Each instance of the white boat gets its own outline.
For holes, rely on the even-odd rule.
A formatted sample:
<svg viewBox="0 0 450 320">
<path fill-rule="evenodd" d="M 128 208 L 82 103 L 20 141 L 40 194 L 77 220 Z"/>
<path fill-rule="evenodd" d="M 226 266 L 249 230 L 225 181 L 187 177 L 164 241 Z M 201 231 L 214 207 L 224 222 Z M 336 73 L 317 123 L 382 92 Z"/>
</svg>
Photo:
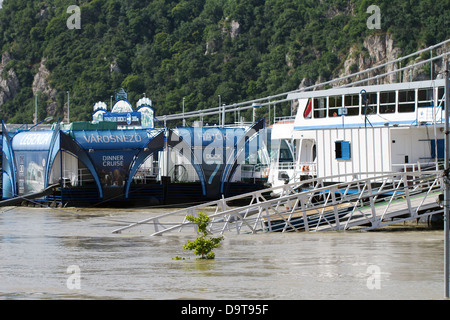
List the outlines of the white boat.
<svg viewBox="0 0 450 320">
<path fill-rule="evenodd" d="M 295 119 L 274 124 L 272 131 L 272 145 L 279 147 L 273 153 L 270 174 L 268 182 L 275 186 L 285 183 L 291 183 L 311 178 L 324 178 L 328 183 L 351 179 L 351 173 L 366 173 L 368 178 L 384 172 L 417 171 L 438 166 L 438 160 L 444 158 L 444 112 L 445 98 L 444 93 L 445 79 L 435 80 L 364 86 L 292 93 L 288 95 L 288 100 L 298 101 L 298 109 Z M 283 149 L 290 149 L 292 161 L 282 153 Z M 337 178 L 343 175 L 347 178 Z"/>
</svg>

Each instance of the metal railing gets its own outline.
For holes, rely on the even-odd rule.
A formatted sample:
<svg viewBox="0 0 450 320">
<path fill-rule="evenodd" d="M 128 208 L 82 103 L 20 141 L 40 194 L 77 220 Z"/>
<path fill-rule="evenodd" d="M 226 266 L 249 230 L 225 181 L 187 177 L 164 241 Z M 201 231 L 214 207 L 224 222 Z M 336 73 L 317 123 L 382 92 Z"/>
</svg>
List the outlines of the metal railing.
<svg viewBox="0 0 450 320">
<path fill-rule="evenodd" d="M 210 202 L 153 217 L 116 229 L 112 233 L 117 233 L 140 226 L 153 226 L 152 235 L 160 235 L 173 231 L 180 231 L 193 224 L 186 220 L 186 216 L 202 212 L 208 214 L 211 220 L 208 230 L 212 234 L 221 234 L 232 231 L 239 233 L 303 231 L 346 230 L 356 228 L 372 229 L 384 227 L 391 224 L 425 217 L 444 212 L 437 200 L 441 193 L 442 171 L 429 171 L 425 172 L 398 172 L 386 174 L 370 172 L 371 178 L 359 178 L 367 173 L 350 175 L 354 179 L 350 182 L 325 185 L 325 178 L 318 178 L 249 193 L 242 195 Z M 246 201 L 246 205 L 232 208 L 232 203 L 238 200 L 241 202 Z"/>
</svg>

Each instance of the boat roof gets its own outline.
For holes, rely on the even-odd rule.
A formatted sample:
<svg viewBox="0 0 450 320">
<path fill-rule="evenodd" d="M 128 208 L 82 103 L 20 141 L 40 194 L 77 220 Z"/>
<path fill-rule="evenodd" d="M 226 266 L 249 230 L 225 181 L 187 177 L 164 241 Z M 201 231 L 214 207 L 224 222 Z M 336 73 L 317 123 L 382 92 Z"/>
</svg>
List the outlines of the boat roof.
<svg viewBox="0 0 450 320">
<path fill-rule="evenodd" d="M 434 87 L 439 86 L 445 86 L 445 79 L 437 79 L 435 80 L 420 81 L 397 83 L 376 85 L 372 85 L 352 87 L 341 87 L 322 90 L 297 92 L 288 94 L 287 99 L 292 100 L 306 98 L 310 98 L 326 96 L 342 95 L 355 94 L 359 94 L 363 89 L 367 92 L 392 91 L 400 90 L 417 89 Z"/>
</svg>

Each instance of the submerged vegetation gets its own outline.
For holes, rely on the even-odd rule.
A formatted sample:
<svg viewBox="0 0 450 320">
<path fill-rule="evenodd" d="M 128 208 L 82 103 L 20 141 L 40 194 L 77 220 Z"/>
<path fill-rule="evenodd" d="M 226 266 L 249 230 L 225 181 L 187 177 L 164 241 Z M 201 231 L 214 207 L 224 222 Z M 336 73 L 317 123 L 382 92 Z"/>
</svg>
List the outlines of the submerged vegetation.
<svg viewBox="0 0 450 320">
<path fill-rule="evenodd" d="M 450 1 L 352 0 L 296 0 L 288 1 L 266 0 L 156 0 L 152 1 L 138 0 L 49 0 L 45 1 L 4 0 L 0 15 L 0 50 L 10 55 L 2 69 L 1 78 L 6 79 L 10 69 L 16 74 L 19 86 L 0 106 L 0 116 L 4 121 L 20 123 L 33 121 L 34 103 L 38 102 L 38 118 L 43 119 L 49 115 L 63 118 L 70 98 L 70 121 L 91 120 L 92 105 L 98 101 L 108 102 L 117 89 L 123 87 L 129 92 L 129 100 L 134 103 L 145 94 L 153 100 L 157 115 L 179 112 L 184 98 L 187 111 L 216 107 L 219 102 L 228 104 L 271 95 L 296 89 L 304 78 L 313 81 L 329 79 L 341 72 L 350 48 L 363 42 L 368 35 L 390 33 L 403 55 L 446 39 L 449 25 Z M 379 6 L 381 14 L 381 29 L 369 30 L 365 24 L 369 16 L 366 9 L 371 5 Z M 70 16 L 66 8 L 76 4 L 81 10 L 81 29 L 69 29 L 66 24 Z M 352 64 L 352 70 L 356 71 L 359 67 Z M 287 105 L 284 112 L 290 112 Z"/>
<path fill-rule="evenodd" d="M 186 216 L 186 220 L 191 222 L 197 224 L 199 235 L 195 241 L 188 240 L 186 244 L 181 248 L 184 250 L 190 250 L 201 259 L 215 259 L 215 254 L 212 250 L 219 247 L 223 237 L 209 237 L 208 234 L 207 228 L 210 222 L 210 218 L 206 214 L 202 213 L 198 213 L 196 216 L 190 215 Z M 176 260 L 183 259 L 176 256 Z"/>
</svg>

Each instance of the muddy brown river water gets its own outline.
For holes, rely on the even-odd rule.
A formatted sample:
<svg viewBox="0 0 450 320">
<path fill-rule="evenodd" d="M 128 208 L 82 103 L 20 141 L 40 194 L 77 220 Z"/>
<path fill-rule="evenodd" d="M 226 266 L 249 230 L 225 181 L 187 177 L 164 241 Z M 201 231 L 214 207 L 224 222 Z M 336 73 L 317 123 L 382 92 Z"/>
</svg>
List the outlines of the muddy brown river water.
<svg viewBox="0 0 450 320">
<path fill-rule="evenodd" d="M 113 230 L 123 225 L 162 213 L 165 209 L 50 209 L 17 207 L 0 210 L 0 299 L 206 299 L 289 300 L 314 299 L 442 299 L 444 293 L 443 280 L 443 231 L 406 231 L 348 232 L 247 234 L 243 235 L 226 234 L 221 248 L 215 250 L 217 259 L 208 261 L 196 260 L 193 254 L 180 250 L 186 239 L 195 239 L 195 234 L 185 233 L 150 237 L 145 226 L 120 234 L 112 234 Z M 187 260 L 172 260 L 177 256 L 185 256 Z"/>
</svg>

